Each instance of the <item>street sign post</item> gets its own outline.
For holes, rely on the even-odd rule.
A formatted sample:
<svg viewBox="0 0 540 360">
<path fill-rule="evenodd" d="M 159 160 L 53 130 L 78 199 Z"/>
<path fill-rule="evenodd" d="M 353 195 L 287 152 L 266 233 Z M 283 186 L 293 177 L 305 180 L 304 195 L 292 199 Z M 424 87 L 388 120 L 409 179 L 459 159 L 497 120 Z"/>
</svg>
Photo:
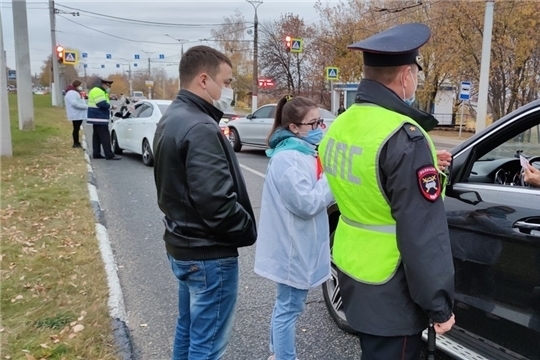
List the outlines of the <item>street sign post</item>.
<svg viewBox="0 0 540 360">
<path fill-rule="evenodd" d="M 6 79 L 11 80 L 16 80 L 16 70 L 8 70 L 8 78 Z"/>
<path fill-rule="evenodd" d="M 78 55 L 77 51 L 73 50 L 68 50 L 64 49 L 63 52 L 63 63 L 69 65 L 77 65 L 78 63 Z"/>
<path fill-rule="evenodd" d="M 470 101 L 471 83 L 470 81 L 463 81 L 460 83 L 459 94 L 459 100 L 462 100 L 461 107 L 461 115 L 460 120 L 459 133 L 458 138 L 461 138 L 463 123 L 464 109 L 465 105 L 464 102 L 466 101 Z"/>
<path fill-rule="evenodd" d="M 338 80 L 339 76 L 339 68 L 337 67 L 326 67 L 326 79 L 329 81 Z"/>
<path fill-rule="evenodd" d="M 303 52 L 303 48 L 304 42 L 303 44 L 303 39 L 299 38 L 291 38 L 291 48 L 290 52 L 295 53 L 301 53 Z"/>
<path fill-rule="evenodd" d="M 471 82 L 467 81 L 463 81 L 460 83 L 459 100 L 470 100 Z"/>
</svg>

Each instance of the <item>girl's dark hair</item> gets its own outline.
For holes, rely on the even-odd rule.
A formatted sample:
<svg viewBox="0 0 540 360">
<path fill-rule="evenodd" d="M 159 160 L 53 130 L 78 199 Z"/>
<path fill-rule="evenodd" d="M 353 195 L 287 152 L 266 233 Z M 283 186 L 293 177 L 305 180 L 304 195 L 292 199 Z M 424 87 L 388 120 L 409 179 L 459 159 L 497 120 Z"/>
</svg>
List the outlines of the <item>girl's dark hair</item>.
<svg viewBox="0 0 540 360">
<path fill-rule="evenodd" d="M 310 99 L 301 96 L 295 97 L 289 95 L 285 95 L 279 100 L 276 107 L 273 127 L 268 137 L 267 142 L 275 131 L 279 129 L 287 129 L 291 123 L 298 124 L 310 110 L 318 107 L 316 103 Z"/>
</svg>

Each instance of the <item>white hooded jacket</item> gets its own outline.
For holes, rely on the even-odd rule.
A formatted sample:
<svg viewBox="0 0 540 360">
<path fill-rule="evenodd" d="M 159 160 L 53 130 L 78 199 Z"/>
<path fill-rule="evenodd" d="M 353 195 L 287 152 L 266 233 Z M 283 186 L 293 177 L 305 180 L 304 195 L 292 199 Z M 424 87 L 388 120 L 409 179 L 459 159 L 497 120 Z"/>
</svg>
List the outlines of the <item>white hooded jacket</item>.
<svg viewBox="0 0 540 360">
<path fill-rule="evenodd" d="M 276 282 L 300 289 L 306 289 L 320 285 L 330 277 L 329 225 L 327 215 L 327 207 L 333 200 L 326 178 L 323 173 L 321 178 L 317 180 L 317 163 L 315 157 L 295 150 L 283 150 L 273 156 L 269 163 L 263 189 L 258 235 L 256 245 L 255 272 L 260 275 Z"/>
<path fill-rule="evenodd" d="M 68 90 L 65 96 L 65 103 L 66 107 L 67 119 L 71 121 L 78 120 L 83 120 L 87 119 L 87 112 L 88 106 L 85 101 L 81 96 L 79 92 L 75 90 Z"/>
</svg>

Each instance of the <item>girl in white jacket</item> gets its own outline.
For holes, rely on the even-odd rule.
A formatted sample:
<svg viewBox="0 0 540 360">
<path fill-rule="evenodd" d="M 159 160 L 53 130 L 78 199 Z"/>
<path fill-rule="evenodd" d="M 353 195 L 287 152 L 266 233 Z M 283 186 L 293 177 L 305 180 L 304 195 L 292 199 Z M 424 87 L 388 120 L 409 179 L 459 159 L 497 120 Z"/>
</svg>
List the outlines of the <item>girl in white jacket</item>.
<svg viewBox="0 0 540 360">
<path fill-rule="evenodd" d="M 79 133 L 83 120 L 87 118 L 87 111 L 88 107 L 85 101 L 82 97 L 80 93 L 83 89 L 81 80 L 76 79 L 67 87 L 65 97 L 65 102 L 67 117 L 67 119 L 71 121 L 73 125 L 73 130 L 72 134 L 73 140 L 73 148 L 80 148 L 82 147 L 79 140 Z"/>
<path fill-rule="evenodd" d="M 314 102 L 307 98 L 286 96 L 278 102 L 273 129 L 269 137 L 267 155 L 270 159 L 264 183 L 255 261 L 255 273 L 277 282 L 277 295 L 271 321 L 270 351 L 274 354 L 268 359 L 283 360 L 296 360 L 295 337 L 295 327 L 297 319 L 304 309 L 308 289 L 320 285 L 330 277 L 329 227 L 326 210 L 333 198 L 317 157 L 316 146 L 321 141 L 323 124 L 318 107 Z"/>
</svg>

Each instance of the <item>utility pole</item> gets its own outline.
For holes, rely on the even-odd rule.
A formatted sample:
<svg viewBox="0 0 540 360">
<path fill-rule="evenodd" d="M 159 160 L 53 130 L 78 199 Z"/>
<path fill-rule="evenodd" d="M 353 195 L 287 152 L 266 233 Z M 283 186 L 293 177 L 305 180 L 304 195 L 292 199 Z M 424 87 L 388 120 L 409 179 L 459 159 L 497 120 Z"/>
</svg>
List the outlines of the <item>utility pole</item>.
<svg viewBox="0 0 540 360">
<path fill-rule="evenodd" d="M 257 10 L 258 6 L 262 4 L 264 0 L 245 0 L 253 6 L 255 11 L 254 22 L 254 45 L 253 68 L 253 74 L 252 97 L 252 112 L 255 112 L 257 108 L 258 79 L 258 23 Z"/>
<path fill-rule="evenodd" d="M 12 148 L 12 144 L 10 120 L 9 105 L 8 99 L 6 65 L 6 60 L 4 48 L 2 20 L 0 13 L 0 137 L 0 156 L 12 156 L 13 153 Z"/>
<path fill-rule="evenodd" d="M 19 130 L 34 130 L 34 109 L 33 98 L 32 79 L 30 57 L 27 14 L 26 0 L 18 0 L 12 2 L 13 12 L 13 17 L 15 44 L 18 44 L 15 48 L 16 58 L 17 84 L 17 98 L 18 106 Z M 5 72 L 5 67 L 0 71 Z"/>
<path fill-rule="evenodd" d="M 56 47 L 57 45 L 56 40 L 55 15 L 54 0 L 49 0 L 49 11 L 51 34 L 51 50 L 52 76 L 51 90 L 52 98 L 52 105 L 62 107 L 63 105 L 63 98 L 61 94 L 60 82 L 59 65 L 56 56 Z"/>
<path fill-rule="evenodd" d="M 188 41 L 190 40 L 183 39 L 179 39 L 172 36 L 166 33 L 164 35 L 173 39 L 181 43 L 181 55 L 180 62 L 182 58 L 184 53 L 184 46 L 183 48 L 184 43 L 190 42 Z M 178 78 L 178 86 L 179 90 L 181 89 L 180 76 Z"/>
<path fill-rule="evenodd" d="M 129 68 L 128 72 L 129 78 L 128 77 L 129 87 L 129 97 L 132 97 L 133 90 L 132 87 L 132 76 L 131 61 L 124 58 L 119 59 L 127 62 Z"/>
<path fill-rule="evenodd" d="M 487 109 L 489 86 L 489 76 L 490 64 L 491 46 L 494 10 L 494 0 L 487 0 L 486 2 L 484 26 L 482 50 L 478 100 L 477 107 L 476 134 L 485 129 L 486 125 Z"/>
<path fill-rule="evenodd" d="M 88 88 L 87 83 L 87 70 L 85 65 L 87 64 L 85 64 L 83 65 L 84 73 L 84 90 L 86 93 Z"/>
<path fill-rule="evenodd" d="M 147 54 L 148 58 L 148 80 L 151 80 L 151 55 L 155 52 L 149 52 L 142 50 L 140 50 Z M 152 99 L 152 88 L 150 88 L 148 89 L 149 99 Z"/>
</svg>

